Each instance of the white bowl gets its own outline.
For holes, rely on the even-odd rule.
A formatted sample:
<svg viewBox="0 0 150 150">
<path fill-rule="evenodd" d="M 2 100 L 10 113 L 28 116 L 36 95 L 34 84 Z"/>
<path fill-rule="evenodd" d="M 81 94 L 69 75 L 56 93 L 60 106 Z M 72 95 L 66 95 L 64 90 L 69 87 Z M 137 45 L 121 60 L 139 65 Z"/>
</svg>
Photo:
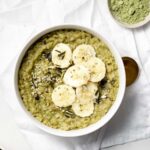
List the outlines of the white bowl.
<svg viewBox="0 0 150 150">
<path fill-rule="evenodd" d="M 33 123 L 40 128 L 45 131 L 51 134 L 64 137 L 73 137 L 85 135 L 90 133 L 94 131 L 103 127 L 115 114 L 119 108 L 122 102 L 125 90 L 125 72 L 123 63 L 121 57 L 115 47 L 106 40 L 99 34 L 93 30 L 90 29 L 82 26 L 74 25 L 61 25 L 53 27 L 52 27 L 40 32 L 28 41 L 23 48 L 18 58 L 15 68 L 14 80 L 14 84 L 16 95 L 20 105 L 24 111 Z M 26 52 L 31 45 L 38 39 L 42 36 L 48 33 L 59 29 L 76 29 L 83 30 L 99 38 L 106 43 L 106 44 L 110 49 L 110 50 L 115 58 L 117 65 L 118 63 L 119 79 L 119 88 L 117 96 L 115 101 L 111 108 L 110 108 L 108 112 L 102 119 L 95 123 L 87 127 L 80 129 L 68 131 L 65 131 L 57 129 L 52 128 L 45 125 L 32 116 L 33 115 L 29 112 L 27 110 L 24 105 L 19 92 L 18 85 L 18 71 L 22 60 Z"/>
<path fill-rule="evenodd" d="M 146 24 L 150 21 L 150 12 L 149 15 L 145 17 L 145 19 L 141 21 L 134 24 L 129 24 L 121 21 L 116 18 L 118 17 L 115 17 L 112 13 L 110 9 L 109 2 L 109 0 L 107 0 L 107 5 L 109 12 L 111 16 L 115 21 L 117 23 L 122 26 L 126 28 L 132 28 L 130 29 L 138 28 Z"/>
</svg>

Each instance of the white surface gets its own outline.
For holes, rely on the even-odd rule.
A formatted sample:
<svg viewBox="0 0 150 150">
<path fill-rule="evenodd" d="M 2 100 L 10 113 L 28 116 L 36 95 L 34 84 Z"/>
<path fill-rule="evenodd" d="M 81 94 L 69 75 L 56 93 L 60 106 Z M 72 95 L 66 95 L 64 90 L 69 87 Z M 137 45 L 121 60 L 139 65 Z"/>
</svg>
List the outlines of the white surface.
<svg viewBox="0 0 150 150">
<path fill-rule="evenodd" d="M 31 148 L 29 144 L 27 142 L 24 136 L 19 132 L 19 128 L 17 127 L 13 117 L 12 110 L 11 112 L 7 104 L 6 105 L 4 101 L 3 103 L 1 98 L 0 100 L 1 101 L 0 104 L 0 148 L 4 149 L 3 150 L 7 149 L 5 150 L 31 150 Z"/>
<path fill-rule="evenodd" d="M 16 122 L 32 146 L 33 150 L 36 149 L 55 150 L 57 145 L 65 150 L 67 149 L 71 150 L 75 148 L 78 149 L 92 149 L 97 150 L 100 145 L 98 132 L 81 139 L 64 139 L 48 135 L 37 128 L 32 124 L 29 121 L 20 109 L 14 98 L 11 85 L 13 85 L 11 75 L 13 71 L 13 61 L 15 56 L 19 51 L 27 37 L 42 28 L 63 22 L 79 24 L 92 27 L 107 38 L 112 41 L 119 50 L 120 54 L 130 56 L 137 60 L 140 66 L 141 70 L 139 78 L 136 83 L 127 89 L 124 102 L 119 112 L 109 124 L 107 130 L 103 144 L 103 147 L 109 146 L 148 137 L 150 136 L 150 118 L 148 114 L 150 114 L 150 89 L 149 84 L 150 79 L 149 75 L 150 71 L 150 58 L 149 60 L 150 52 L 150 26 L 149 24 L 137 30 L 127 30 L 117 25 L 108 14 L 105 1 L 95 0 L 83 0 L 81 4 L 81 0 L 53 0 L 49 1 L 33 0 L 25 0 L 27 1 L 19 0 L 16 1 L 12 0 L 4 0 L 0 2 L 0 69 L 1 67 L 0 73 L 3 73 L 0 79 L 2 90 L 7 102 L 14 111 Z M 4 135 L 0 134 L 1 138 Z M 57 10 L 54 6 L 57 6 Z"/>
<path fill-rule="evenodd" d="M 143 140 L 139 141 L 126 144 L 123 145 L 115 146 L 109 148 L 101 149 L 104 150 L 149 150 L 150 148 L 150 139 L 145 139 L 147 140 Z"/>
</svg>

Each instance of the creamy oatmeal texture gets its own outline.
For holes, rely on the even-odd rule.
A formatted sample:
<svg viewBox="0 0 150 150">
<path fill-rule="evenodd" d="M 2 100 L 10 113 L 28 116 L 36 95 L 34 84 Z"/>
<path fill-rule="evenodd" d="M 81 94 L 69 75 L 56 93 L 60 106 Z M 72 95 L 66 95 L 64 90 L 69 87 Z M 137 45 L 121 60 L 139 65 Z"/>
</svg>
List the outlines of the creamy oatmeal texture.
<svg viewBox="0 0 150 150">
<path fill-rule="evenodd" d="M 102 118 L 108 111 L 114 102 L 118 91 L 119 83 L 118 69 L 114 58 L 106 45 L 100 40 L 96 37 L 86 32 L 78 30 L 64 29 L 66 30 L 59 30 L 49 33 L 45 35 L 33 44 L 28 50 L 22 61 L 19 71 L 19 77 L 18 81 L 20 94 L 24 104 L 28 111 L 32 113 L 33 116 L 41 122 L 50 127 L 63 130 L 70 130 L 82 128 L 86 127 L 96 122 Z M 106 67 L 106 73 L 104 78 L 100 82 L 96 83 L 88 83 L 88 87 L 93 86 L 93 92 L 95 92 L 95 99 L 94 103 L 89 103 L 84 110 L 86 115 L 87 113 L 92 112 L 90 116 L 81 117 L 75 114 L 77 110 L 79 114 L 81 113 L 76 109 L 78 108 L 78 104 L 73 104 L 74 98 L 70 100 L 73 102 L 68 101 L 66 106 L 56 106 L 52 100 L 52 93 L 55 88 L 65 84 L 63 80 L 64 76 L 67 69 L 73 65 L 73 63 L 70 59 L 69 55 L 67 56 L 69 61 L 64 63 L 61 63 L 55 59 L 56 61 L 61 67 L 54 65 L 52 58 L 53 54 L 51 52 L 59 43 L 63 43 L 68 45 L 67 50 L 70 54 L 70 48 L 72 53 L 76 49 L 80 49 L 79 45 L 82 45 L 84 47 L 85 44 L 90 45 L 95 49 L 96 54 L 93 52 L 89 53 L 89 56 L 95 56 L 103 61 Z M 84 97 L 88 95 L 80 93 L 85 91 L 84 87 L 77 87 L 76 92 L 78 94 L 77 96 L 82 98 L 82 106 L 84 103 Z M 65 54 L 62 52 L 59 56 L 63 59 Z M 76 62 L 82 61 L 81 57 L 78 61 L 75 57 L 73 58 Z M 70 92 L 74 94 L 73 87 Z M 69 106 L 72 102 L 73 106 Z"/>
</svg>

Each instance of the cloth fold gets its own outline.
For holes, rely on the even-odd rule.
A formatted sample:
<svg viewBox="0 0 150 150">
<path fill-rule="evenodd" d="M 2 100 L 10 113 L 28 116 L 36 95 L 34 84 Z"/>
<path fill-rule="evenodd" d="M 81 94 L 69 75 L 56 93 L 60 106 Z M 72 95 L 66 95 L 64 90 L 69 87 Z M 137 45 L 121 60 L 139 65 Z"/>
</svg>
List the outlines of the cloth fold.
<svg viewBox="0 0 150 150">
<path fill-rule="evenodd" d="M 127 88 L 123 103 L 120 109 L 113 119 L 109 122 L 103 142 L 102 147 L 108 147 L 113 145 L 126 143 L 132 141 L 150 137 L 150 118 L 148 114 L 150 113 L 150 79 L 149 75 L 150 59 L 149 60 L 150 52 L 150 47 L 149 43 L 150 37 L 150 23 L 139 29 L 129 30 L 131 29 L 126 29 L 118 25 L 110 15 L 108 10 L 106 1 L 96 0 L 83 0 L 82 2 L 79 0 L 43 0 L 34 0 L 28 1 L 18 0 L 16 1 L 8 0 L 1 3 L 5 6 L 0 5 L 1 10 L 0 13 L 0 54 L 0 86 L 2 93 L 1 97 L 6 101 L 13 110 L 15 119 L 21 131 L 26 137 L 33 149 L 55 150 L 60 148 L 63 150 L 99 150 L 101 143 L 101 139 L 104 132 L 104 129 L 83 137 L 73 138 L 62 138 L 47 134 L 33 125 L 22 111 L 17 102 L 12 85 L 13 85 L 13 80 L 12 76 L 14 69 L 13 63 L 14 64 L 23 44 L 31 36 L 32 36 L 44 28 L 64 23 L 78 24 L 89 27 L 95 30 L 113 43 L 118 50 L 121 56 L 129 56 L 133 58 L 138 62 L 140 69 L 140 74 L 136 82 L 131 86 Z M 8 1 L 12 3 L 8 5 Z"/>
</svg>

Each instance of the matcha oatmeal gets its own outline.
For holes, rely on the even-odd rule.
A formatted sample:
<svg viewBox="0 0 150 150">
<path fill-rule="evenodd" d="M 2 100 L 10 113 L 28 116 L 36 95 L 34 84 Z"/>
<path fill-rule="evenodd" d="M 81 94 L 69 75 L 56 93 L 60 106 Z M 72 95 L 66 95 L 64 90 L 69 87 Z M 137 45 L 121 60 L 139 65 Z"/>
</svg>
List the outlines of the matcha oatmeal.
<svg viewBox="0 0 150 150">
<path fill-rule="evenodd" d="M 129 24 L 135 24 L 140 22 L 144 20 L 145 20 L 145 18 L 149 15 L 150 11 L 150 0 L 109 0 L 109 4 L 110 10 L 112 14 L 118 21 L 123 22 Z"/>
<path fill-rule="evenodd" d="M 29 48 L 24 57 L 20 66 L 18 77 L 19 91 L 24 104 L 28 111 L 38 120 L 48 126 L 54 128 L 64 130 L 72 130 L 86 127 L 100 120 L 108 111 L 115 101 L 119 86 L 119 80 L 117 64 L 109 49 L 105 43 L 96 37 L 86 32 L 78 30 L 64 29 L 66 30 L 58 30 L 47 34 L 43 36 L 38 40 Z"/>
</svg>

